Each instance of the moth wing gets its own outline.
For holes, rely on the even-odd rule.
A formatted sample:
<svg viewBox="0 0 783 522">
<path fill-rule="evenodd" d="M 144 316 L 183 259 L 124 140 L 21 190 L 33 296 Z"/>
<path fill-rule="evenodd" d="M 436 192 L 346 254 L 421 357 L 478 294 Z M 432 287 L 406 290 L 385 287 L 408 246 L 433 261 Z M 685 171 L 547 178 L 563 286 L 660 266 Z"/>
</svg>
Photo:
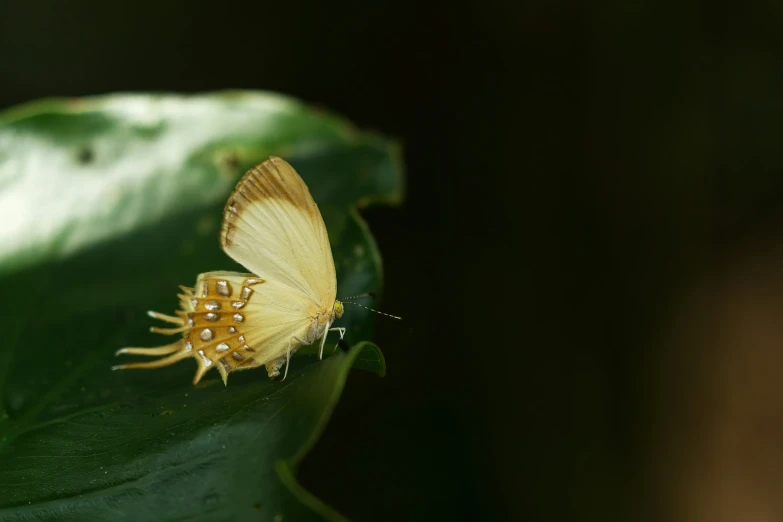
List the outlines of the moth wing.
<svg viewBox="0 0 783 522">
<path fill-rule="evenodd" d="M 197 360 L 199 366 L 194 382 L 198 382 L 211 367 L 216 367 L 225 381 L 231 371 L 267 365 L 285 355 L 290 348 L 292 352 L 301 347 L 296 338 L 305 339 L 310 328 L 318 306 L 305 295 L 273 281 L 264 281 L 251 274 L 228 272 L 210 272 L 200 275 L 194 288 L 181 296 L 181 303 L 185 311 L 180 314 L 191 325 L 185 334 L 185 350 Z"/>
<path fill-rule="evenodd" d="M 239 369 L 248 366 L 266 365 L 269 371 L 269 363 L 285 356 L 290 348 L 292 354 L 302 345 L 296 339 L 305 340 L 313 322 L 313 316 L 316 312 L 316 305 L 302 294 L 294 293 L 284 286 L 271 282 L 263 285 L 263 290 L 259 290 L 248 303 L 247 310 L 248 321 L 243 329 L 249 353 L 245 354 L 249 361 L 239 365 Z"/>
<path fill-rule="evenodd" d="M 255 274 L 268 281 L 274 281 L 302 293 L 323 308 L 331 308 L 336 296 L 336 278 L 333 258 L 326 228 L 319 210 L 304 182 L 292 166 L 282 159 L 275 156 L 248 171 L 236 186 L 225 207 L 220 239 L 221 246 L 228 255 Z"/>
</svg>

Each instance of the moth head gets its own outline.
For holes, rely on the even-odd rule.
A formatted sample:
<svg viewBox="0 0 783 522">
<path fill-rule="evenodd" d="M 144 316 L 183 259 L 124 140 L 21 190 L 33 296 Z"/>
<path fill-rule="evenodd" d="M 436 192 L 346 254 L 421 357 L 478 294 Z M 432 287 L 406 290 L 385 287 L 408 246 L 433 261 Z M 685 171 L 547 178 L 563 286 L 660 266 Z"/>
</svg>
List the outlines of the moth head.
<svg viewBox="0 0 783 522">
<path fill-rule="evenodd" d="M 344 312 L 344 308 L 342 302 L 338 300 L 336 300 L 334 304 L 334 312 L 337 318 L 341 318 Z"/>
</svg>

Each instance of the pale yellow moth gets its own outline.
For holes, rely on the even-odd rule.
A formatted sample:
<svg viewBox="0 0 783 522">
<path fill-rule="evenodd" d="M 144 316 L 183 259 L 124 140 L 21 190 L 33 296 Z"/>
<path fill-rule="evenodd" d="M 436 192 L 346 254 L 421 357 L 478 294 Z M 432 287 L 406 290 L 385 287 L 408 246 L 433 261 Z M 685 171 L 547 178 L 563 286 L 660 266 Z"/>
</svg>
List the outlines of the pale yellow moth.
<svg viewBox="0 0 783 522">
<path fill-rule="evenodd" d="M 197 361 L 198 367 L 193 383 L 197 384 L 207 371 L 216 366 L 226 384 L 230 372 L 265 366 L 270 378 L 278 376 L 284 363 L 286 379 L 291 355 L 302 346 L 311 344 L 320 339 L 319 357 L 321 359 L 328 331 L 338 331 L 342 340 L 345 328 L 332 328 L 333 321 L 343 315 L 343 305 L 336 297 L 336 273 L 326 228 L 318 208 L 304 182 L 292 166 L 282 159 L 274 156 L 244 174 L 229 198 L 224 210 L 220 241 L 223 251 L 253 273 L 217 271 L 200 274 L 193 288 L 181 287 L 180 309 L 172 316 L 150 311 L 150 317 L 177 325 L 173 328 L 151 328 L 153 332 L 170 335 L 182 333 L 182 338 L 171 344 L 154 348 L 121 348 L 116 354 L 133 354 L 165 357 L 153 361 L 122 364 L 112 369 L 146 369 L 163 367 L 189 357 Z"/>
</svg>

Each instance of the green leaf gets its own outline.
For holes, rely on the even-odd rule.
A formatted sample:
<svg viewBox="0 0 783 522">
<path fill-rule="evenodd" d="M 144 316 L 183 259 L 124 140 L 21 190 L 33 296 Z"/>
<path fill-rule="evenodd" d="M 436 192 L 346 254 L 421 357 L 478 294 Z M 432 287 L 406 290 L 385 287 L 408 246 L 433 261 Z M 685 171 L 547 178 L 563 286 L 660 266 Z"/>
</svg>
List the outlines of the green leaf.
<svg viewBox="0 0 783 522">
<path fill-rule="evenodd" d="M 147 309 L 174 312 L 178 284 L 193 285 L 198 274 L 211 270 L 244 270 L 221 252 L 217 239 L 223 204 L 244 170 L 275 153 L 291 162 L 307 183 L 327 223 L 338 275 L 338 296 L 381 290 L 381 264 L 373 239 L 355 208 L 373 202 L 397 203 L 402 197 L 402 175 L 398 147 L 382 137 L 357 131 L 344 120 L 291 99 L 267 93 L 231 92 L 200 96 L 118 95 L 90 99 L 41 101 L 0 114 L 0 284 L 4 301 L 0 324 L 0 521 L 55 518 L 74 520 L 342 520 L 339 515 L 303 490 L 295 481 L 296 464 L 314 444 L 333 410 L 351 366 L 384 374 L 385 365 L 379 348 L 362 341 L 372 337 L 372 317 L 361 307 L 348 307 L 342 321 L 353 348 L 319 361 L 306 348 L 295 356 L 286 382 L 270 381 L 262 369 L 231 374 L 227 388 L 212 371 L 195 388 L 190 384 L 196 365 L 189 361 L 153 371 L 110 372 L 114 351 L 123 345 L 154 346 L 163 339 L 148 332 Z"/>
</svg>

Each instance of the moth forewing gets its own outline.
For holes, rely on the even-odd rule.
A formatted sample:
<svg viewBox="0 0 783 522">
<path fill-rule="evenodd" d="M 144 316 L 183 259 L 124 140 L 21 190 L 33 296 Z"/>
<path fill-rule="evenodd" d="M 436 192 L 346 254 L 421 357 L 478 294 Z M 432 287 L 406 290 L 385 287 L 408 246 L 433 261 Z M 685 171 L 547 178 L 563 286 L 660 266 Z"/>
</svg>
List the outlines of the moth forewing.
<svg viewBox="0 0 783 522">
<path fill-rule="evenodd" d="M 336 275 L 327 231 L 319 210 L 302 179 L 288 163 L 276 156 L 249 171 L 238 184 L 226 205 L 220 239 L 222 248 L 229 256 L 260 277 L 283 284 L 308 296 L 324 309 L 331 309 L 336 298 Z"/>
</svg>

